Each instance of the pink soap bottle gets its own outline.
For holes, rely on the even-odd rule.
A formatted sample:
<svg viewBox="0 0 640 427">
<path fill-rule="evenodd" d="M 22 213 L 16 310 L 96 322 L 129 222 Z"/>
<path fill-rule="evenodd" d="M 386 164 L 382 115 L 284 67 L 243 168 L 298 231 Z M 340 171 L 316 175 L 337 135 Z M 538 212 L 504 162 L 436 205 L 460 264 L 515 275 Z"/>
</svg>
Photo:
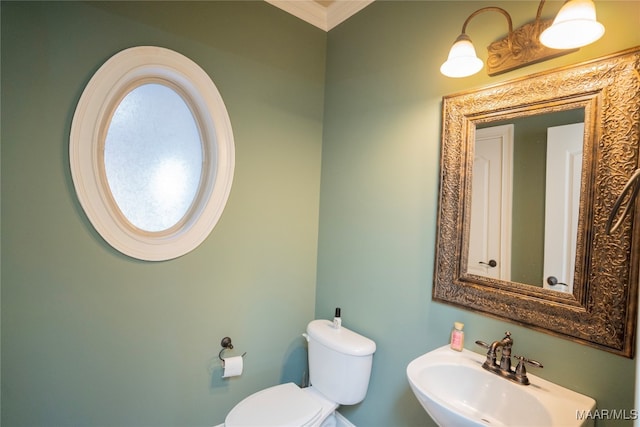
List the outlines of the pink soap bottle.
<svg viewBox="0 0 640 427">
<path fill-rule="evenodd" d="M 460 322 L 454 322 L 454 326 L 452 330 L 451 335 L 450 345 L 451 349 L 458 351 L 462 351 L 464 347 L 464 334 L 463 330 L 464 324 Z"/>
</svg>

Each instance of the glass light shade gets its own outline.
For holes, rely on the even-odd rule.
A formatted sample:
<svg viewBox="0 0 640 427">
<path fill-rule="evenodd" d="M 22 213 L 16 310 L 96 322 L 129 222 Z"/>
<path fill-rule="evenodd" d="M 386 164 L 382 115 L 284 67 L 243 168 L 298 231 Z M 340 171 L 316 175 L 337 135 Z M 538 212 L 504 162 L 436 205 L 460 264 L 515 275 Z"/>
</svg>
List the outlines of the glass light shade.
<svg viewBox="0 0 640 427">
<path fill-rule="evenodd" d="M 541 33 L 540 38 L 540 42 L 545 46 L 556 49 L 569 49 L 578 48 L 589 44 L 599 39 L 605 32 L 604 26 L 600 23 L 596 21 L 596 15 L 595 6 L 592 0 L 569 0 L 559 11 L 552 25 Z"/>
<path fill-rule="evenodd" d="M 474 47 L 469 37 L 465 34 L 461 34 L 457 39 L 450 50 L 447 61 L 440 66 L 440 70 L 443 75 L 456 78 L 469 76 L 474 74 L 481 70 L 483 66 L 483 61 L 478 58 Z"/>
</svg>

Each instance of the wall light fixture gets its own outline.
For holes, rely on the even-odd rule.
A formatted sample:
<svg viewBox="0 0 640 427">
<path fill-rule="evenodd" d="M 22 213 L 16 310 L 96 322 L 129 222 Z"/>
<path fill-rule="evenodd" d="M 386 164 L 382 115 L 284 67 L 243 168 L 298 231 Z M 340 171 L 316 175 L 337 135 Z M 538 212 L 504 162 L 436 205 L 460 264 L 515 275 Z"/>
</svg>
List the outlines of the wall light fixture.
<svg viewBox="0 0 640 427">
<path fill-rule="evenodd" d="M 605 32 L 604 26 L 596 20 L 595 6 L 592 0 L 567 0 L 554 19 L 542 20 L 540 16 L 545 0 L 540 0 L 535 20 L 514 30 L 509 12 L 499 7 L 484 7 L 472 13 L 465 21 L 462 27 L 462 33 L 458 36 L 449 53 L 447 61 L 440 68 L 441 73 L 449 77 L 465 77 L 476 73 L 482 69 L 483 61 L 477 57 L 475 49 L 469 37 L 466 33 L 466 28 L 471 19 L 479 14 L 492 11 L 501 13 L 507 20 L 509 33 L 504 38 L 492 43 L 488 46 L 487 71 L 490 76 L 504 73 L 531 64 L 543 61 L 572 52 L 599 39 Z"/>
</svg>

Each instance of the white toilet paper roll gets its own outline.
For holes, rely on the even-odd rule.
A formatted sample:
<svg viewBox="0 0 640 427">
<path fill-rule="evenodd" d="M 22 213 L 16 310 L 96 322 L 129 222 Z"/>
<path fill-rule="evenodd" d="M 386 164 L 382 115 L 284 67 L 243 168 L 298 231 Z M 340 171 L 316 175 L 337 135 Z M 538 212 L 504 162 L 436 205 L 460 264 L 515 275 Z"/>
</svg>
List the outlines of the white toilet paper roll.
<svg viewBox="0 0 640 427">
<path fill-rule="evenodd" d="M 243 370 L 243 356 L 236 356 L 234 357 L 228 357 L 224 358 L 222 363 L 223 365 L 223 378 L 226 378 L 241 375 Z"/>
</svg>

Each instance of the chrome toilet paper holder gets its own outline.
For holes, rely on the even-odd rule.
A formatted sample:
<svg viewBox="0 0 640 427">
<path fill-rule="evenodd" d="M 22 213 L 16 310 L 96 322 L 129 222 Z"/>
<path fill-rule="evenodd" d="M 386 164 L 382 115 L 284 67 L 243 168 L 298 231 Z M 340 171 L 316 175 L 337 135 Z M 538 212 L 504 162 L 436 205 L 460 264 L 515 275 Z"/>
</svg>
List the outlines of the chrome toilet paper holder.
<svg viewBox="0 0 640 427">
<path fill-rule="evenodd" d="M 221 342 L 222 349 L 219 353 L 219 359 L 224 362 L 222 355 L 225 350 L 230 350 L 234 348 L 232 341 L 230 337 L 224 337 Z M 243 359 L 246 354 L 246 352 L 242 354 Z"/>
</svg>

